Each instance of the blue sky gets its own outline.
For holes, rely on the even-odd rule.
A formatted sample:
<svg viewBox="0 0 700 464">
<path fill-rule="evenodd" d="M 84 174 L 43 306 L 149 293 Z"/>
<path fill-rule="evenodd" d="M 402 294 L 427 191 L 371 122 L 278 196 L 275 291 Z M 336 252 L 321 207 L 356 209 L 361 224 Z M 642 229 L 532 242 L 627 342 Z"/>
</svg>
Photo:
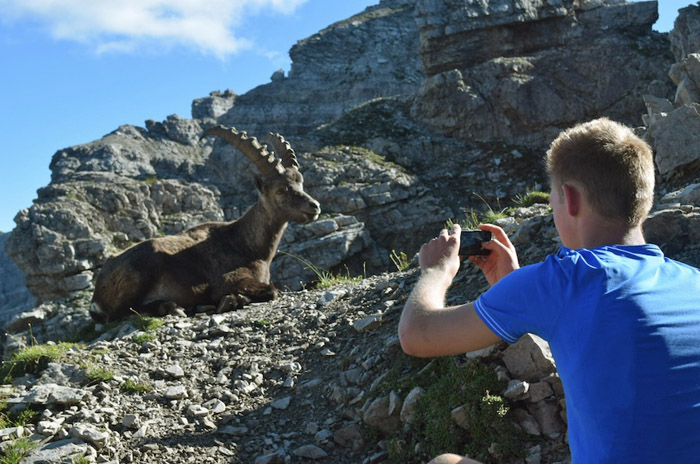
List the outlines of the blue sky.
<svg viewBox="0 0 700 464">
<path fill-rule="evenodd" d="M 146 119 L 162 120 L 172 113 L 191 118 L 191 101 L 215 90 L 230 89 L 239 94 L 266 83 L 277 69 L 290 70 L 288 51 L 296 41 L 309 36 L 334 22 L 358 13 L 379 0 L 155 0 L 0 0 L 0 167 L 0 231 L 7 232 L 14 228 L 13 218 L 20 209 L 30 207 L 38 189 L 50 182 L 49 162 L 58 149 L 95 140 L 124 124 L 143 126 Z M 661 31 L 670 31 L 679 8 L 695 3 L 685 0 L 659 0 L 660 19 L 654 28 Z"/>
</svg>

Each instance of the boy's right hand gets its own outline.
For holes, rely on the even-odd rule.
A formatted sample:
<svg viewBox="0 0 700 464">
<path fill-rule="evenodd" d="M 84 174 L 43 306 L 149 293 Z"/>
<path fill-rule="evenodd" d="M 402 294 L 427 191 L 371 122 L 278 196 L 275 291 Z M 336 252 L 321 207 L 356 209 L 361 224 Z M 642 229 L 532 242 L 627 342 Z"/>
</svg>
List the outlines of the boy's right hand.
<svg viewBox="0 0 700 464">
<path fill-rule="evenodd" d="M 517 254 L 514 246 L 510 241 L 502 228 L 489 224 L 482 224 L 477 227 L 482 230 L 491 232 L 493 236 L 492 240 L 483 244 L 483 248 L 491 250 L 490 255 L 480 256 L 473 256 L 469 257 L 470 261 L 478 266 L 482 271 L 489 284 L 493 285 L 506 275 L 520 267 L 518 261 Z"/>
</svg>

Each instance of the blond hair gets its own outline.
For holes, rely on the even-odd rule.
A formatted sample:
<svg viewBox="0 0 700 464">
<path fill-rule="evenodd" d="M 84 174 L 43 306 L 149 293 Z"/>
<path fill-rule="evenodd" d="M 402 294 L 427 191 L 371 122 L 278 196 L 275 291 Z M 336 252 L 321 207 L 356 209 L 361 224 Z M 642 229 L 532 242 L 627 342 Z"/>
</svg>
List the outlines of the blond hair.
<svg viewBox="0 0 700 464">
<path fill-rule="evenodd" d="M 568 181 L 575 181 L 583 186 L 586 198 L 597 213 L 610 220 L 624 220 L 628 226 L 637 226 L 645 219 L 652 205 L 654 185 L 654 168 L 652 151 L 648 145 L 625 126 L 606 118 L 601 118 L 575 126 L 561 133 L 552 143 L 546 155 L 546 165 L 553 182 L 552 188 L 559 188 Z"/>
</svg>

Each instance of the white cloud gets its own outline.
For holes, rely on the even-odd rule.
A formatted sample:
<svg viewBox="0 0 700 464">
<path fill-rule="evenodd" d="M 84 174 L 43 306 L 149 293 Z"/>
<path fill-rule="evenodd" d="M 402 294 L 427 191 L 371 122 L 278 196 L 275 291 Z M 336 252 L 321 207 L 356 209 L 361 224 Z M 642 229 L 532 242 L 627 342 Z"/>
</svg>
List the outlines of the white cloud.
<svg viewBox="0 0 700 464">
<path fill-rule="evenodd" d="M 98 53 L 113 52 L 130 52 L 146 47 L 161 47 L 184 46 L 194 48 L 205 54 L 212 54 L 221 58 L 251 47 L 251 41 L 236 35 L 236 30 L 246 18 L 266 12 L 285 14 L 292 13 L 307 0 L 51 0 L 0 0 L 0 16 L 10 20 L 24 18 L 41 21 L 47 25 L 52 36 L 58 39 L 78 41 L 93 47 Z"/>
</svg>

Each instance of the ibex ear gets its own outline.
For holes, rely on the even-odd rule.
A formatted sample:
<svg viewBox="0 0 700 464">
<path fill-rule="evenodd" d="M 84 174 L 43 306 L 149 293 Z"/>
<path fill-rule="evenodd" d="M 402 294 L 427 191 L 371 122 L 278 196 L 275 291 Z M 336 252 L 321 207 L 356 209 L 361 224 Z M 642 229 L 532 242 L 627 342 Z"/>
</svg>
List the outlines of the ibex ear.
<svg viewBox="0 0 700 464">
<path fill-rule="evenodd" d="M 253 178 L 256 189 L 262 194 L 263 192 L 263 182 L 262 178 L 259 176 L 260 175 L 254 174 Z"/>
</svg>

